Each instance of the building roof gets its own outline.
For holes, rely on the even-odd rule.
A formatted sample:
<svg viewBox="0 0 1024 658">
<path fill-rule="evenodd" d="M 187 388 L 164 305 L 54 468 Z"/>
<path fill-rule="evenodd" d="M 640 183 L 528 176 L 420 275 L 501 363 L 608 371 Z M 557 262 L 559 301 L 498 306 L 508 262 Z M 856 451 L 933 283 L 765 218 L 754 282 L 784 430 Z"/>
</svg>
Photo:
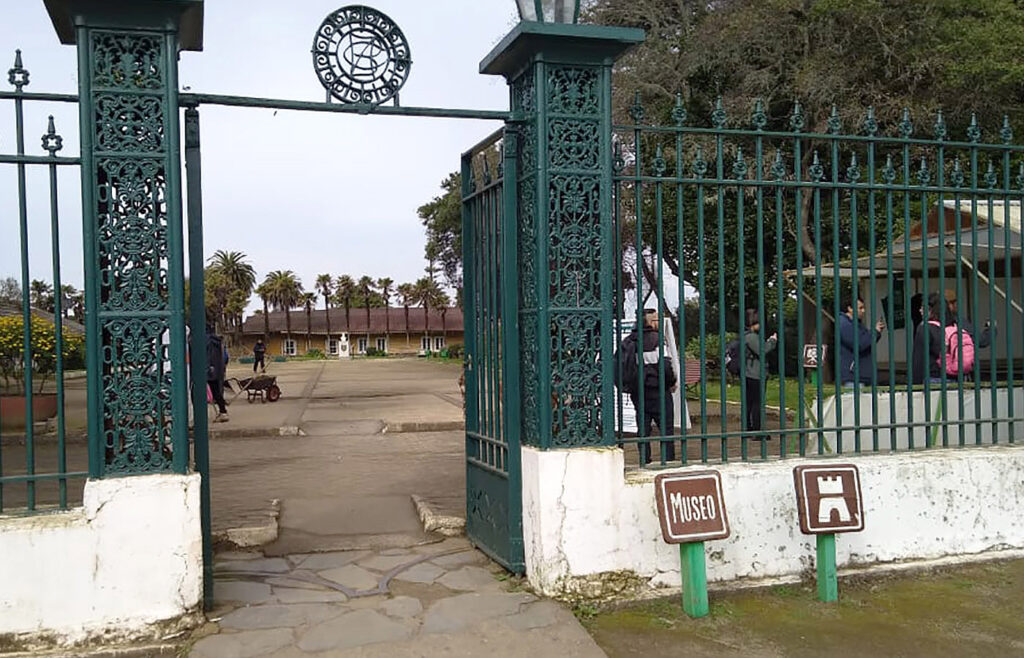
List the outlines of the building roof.
<svg viewBox="0 0 1024 658">
<path fill-rule="evenodd" d="M 85 326 L 70 318 L 64 317 L 62 320 L 62 327 L 66 330 L 81 335 L 85 335 Z M 0 305 L 0 317 L 12 317 L 23 318 L 23 311 L 19 308 Z M 55 316 L 53 313 L 33 307 L 30 314 L 51 324 L 55 324 Z"/>
<path fill-rule="evenodd" d="M 426 325 L 423 308 L 412 307 L 408 309 L 408 329 L 406 325 L 405 307 L 390 307 L 387 312 L 389 322 L 386 322 L 385 308 L 370 308 L 370 334 L 383 334 L 389 324 L 391 333 L 425 333 Z M 350 327 L 346 328 L 345 308 L 334 308 L 330 309 L 331 332 L 334 336 L 342 333 L 367 334 L 367 317 L 365 308 L 351 307 L 349 313 Z M 461 309 L 451 306 L 443 312 L 439 309 L 430 309 L 428 313 L 429 327 L 431 332 L 463 332 L 463 317 Z M 243 334 L 258 335 L 264 332 L 264 319 L 262 313 L 255 313 L 244 320 Z M 328 334 L 325 309 L 312 310 L 310 333 L 322 335 Z M 304 309 L 291 310 L 292 333 L 303 334 L 307 332 L 307 315 Z M 286 329 L 286 319 L 284 311 L 271 311 L 269 315 L 269 328 L 271 333 L 284 333 Z"/>
</svg>

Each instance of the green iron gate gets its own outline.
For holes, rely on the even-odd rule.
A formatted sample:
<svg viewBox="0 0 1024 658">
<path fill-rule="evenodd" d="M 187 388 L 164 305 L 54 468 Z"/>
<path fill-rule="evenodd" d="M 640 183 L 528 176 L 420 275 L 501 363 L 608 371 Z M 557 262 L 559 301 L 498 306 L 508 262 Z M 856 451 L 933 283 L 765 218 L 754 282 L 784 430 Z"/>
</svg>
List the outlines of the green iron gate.
<svg viewBox="0 0 1024 658">
<path fill-rule="evenodd" d="M 476 545 L 509 570 L 521 574 L 524 569 L 522 530 L 519 419 L 518 308 L 516 286 L 516 239 L 516 200 L 516 154 L 514 129 L 508 128 L 498 131 L 462 156 L 464 286 L 463 293 L 466 355 L 465 380 L 467 535 Z"/>
</svg>

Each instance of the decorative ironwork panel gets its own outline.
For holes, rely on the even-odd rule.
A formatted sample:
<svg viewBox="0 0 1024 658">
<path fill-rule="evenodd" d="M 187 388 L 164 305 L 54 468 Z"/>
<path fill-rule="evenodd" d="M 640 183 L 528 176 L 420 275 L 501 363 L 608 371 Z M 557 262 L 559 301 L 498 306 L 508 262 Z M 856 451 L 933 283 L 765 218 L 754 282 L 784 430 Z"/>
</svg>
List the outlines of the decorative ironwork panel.
<svg viewBox="0 0 1024 658">
<path fill-rule="evenodd" d="M 92 476 L 185 470 L 187 449 L 184 348 L 180 194 L 176 143 L 178 139 L 176 101 L 173 40 L 162 34 L 81 28 L 78 47 L 89 49 L 90 68 L 79 73 L 87 82 L 80 111 L 94 128 L 83 136 L 83 184 L 85 200 L 86 277 L 89 343 L 90 439 L 93 446 L 91 469 Z"/>
<path fill-rule="evenodd" d="M 558 366 L 552 370 L 552 395 L 554 406 L 552 441 L 553 447 L 570 447 L 588 445 L 597 445 L 602 442 L 601 425 L 602 414 L 600 358 L 601 350 L 601 323 L 599 313 L 572 313 L 552 313 L 551 353 L 552 363 Z"/>
<path fill-rule="evenodd" d="M 547 88 L 548 110 L 550 114 L 560 114 L 581 116 L 588 115 L 600 118 L 601 110 L 601 101 L 600 86 L 601 74 L 599 69 L 595 67 L 552 66 L 547 72 Z"/>
<path fill-rule="evenodd" d="M 409 45 L 400 28 L 386 15 L 369 7 L 354 5 L 338 9 L 325 18 L 315 36 L 312 50 L 314 69 L 323 85 L 331 95 L 344 103 L 377 105 L 395 97 L 408 78 L 412 63 Z"/>
<path fill-rule="evenodd" d="M 114 89 L 130 91 L 148 91 L 160 93 L 166 88 L 167 82 L 164 62 L 166 61 L 163 38 L 158 35 L 99 31 L 95 30 L 91 32 L 92 58 L 91 86 L 94 91 L 104 89 Z"/>
</svg>

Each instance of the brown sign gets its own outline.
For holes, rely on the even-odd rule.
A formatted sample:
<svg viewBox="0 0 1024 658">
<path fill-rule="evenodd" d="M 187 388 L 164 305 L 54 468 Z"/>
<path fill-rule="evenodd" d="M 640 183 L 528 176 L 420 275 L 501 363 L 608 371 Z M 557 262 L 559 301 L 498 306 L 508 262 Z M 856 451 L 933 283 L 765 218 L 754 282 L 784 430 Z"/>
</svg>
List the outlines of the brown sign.
<svg viewBox="0 0 1024 658">
<path fill-rule="evenodd" d="M 684 543 L 726 538 L 730 534 L 722 490 L 720 475 L 716 470 L 657 475 L 655 479 L 656 502 L 664 540 L 667 543 Z"/>
<path fill-rule="evenodd" d="M 858 469 L 853 464 L 832 464 L 828 465 L 798 466 L 793 469 L 801 531 L 805 534 L 856 532 L 864 529 L 864 519 L 861 488 Z"/>
<path fill-rule="evenodd" d="M 827 346 L 818 346 L 814 344 L 804 344 L 803 354 L 804 368 L 815 369 L 820 368 L 820 364 L 824 362 L 827 352 Z"/>
</svg>

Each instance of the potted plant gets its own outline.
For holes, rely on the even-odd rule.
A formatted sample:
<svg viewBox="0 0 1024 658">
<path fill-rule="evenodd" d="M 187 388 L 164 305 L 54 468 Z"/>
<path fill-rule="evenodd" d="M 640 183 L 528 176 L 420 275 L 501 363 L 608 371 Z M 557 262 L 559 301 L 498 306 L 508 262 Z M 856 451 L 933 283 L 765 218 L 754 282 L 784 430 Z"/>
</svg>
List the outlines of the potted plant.
<svg viewBox="0 0 1024 658">
<path fill-rule="evenodd" d="M 19 316 L 0 317 L 0 420 L 4 427 L 24 427 L 27 407 L 24 372 L 25 363 L 24 354 L 23 318 Z M 46 386 L 56 371 L 56 334 L 54 324 L 42 318 L 33 316 L 31 320 L 31 361 L 33 378 L 32 405 L 33 419 L 37 421 L 49 419 L 56 415 L 57 409 L 56 394 L 46 392 Z M 79 355 L 84 345 L 84 336 L 74 332 L 63 330 L 63 353 L 65 366 L 74 356 Z"/>
</svg>

